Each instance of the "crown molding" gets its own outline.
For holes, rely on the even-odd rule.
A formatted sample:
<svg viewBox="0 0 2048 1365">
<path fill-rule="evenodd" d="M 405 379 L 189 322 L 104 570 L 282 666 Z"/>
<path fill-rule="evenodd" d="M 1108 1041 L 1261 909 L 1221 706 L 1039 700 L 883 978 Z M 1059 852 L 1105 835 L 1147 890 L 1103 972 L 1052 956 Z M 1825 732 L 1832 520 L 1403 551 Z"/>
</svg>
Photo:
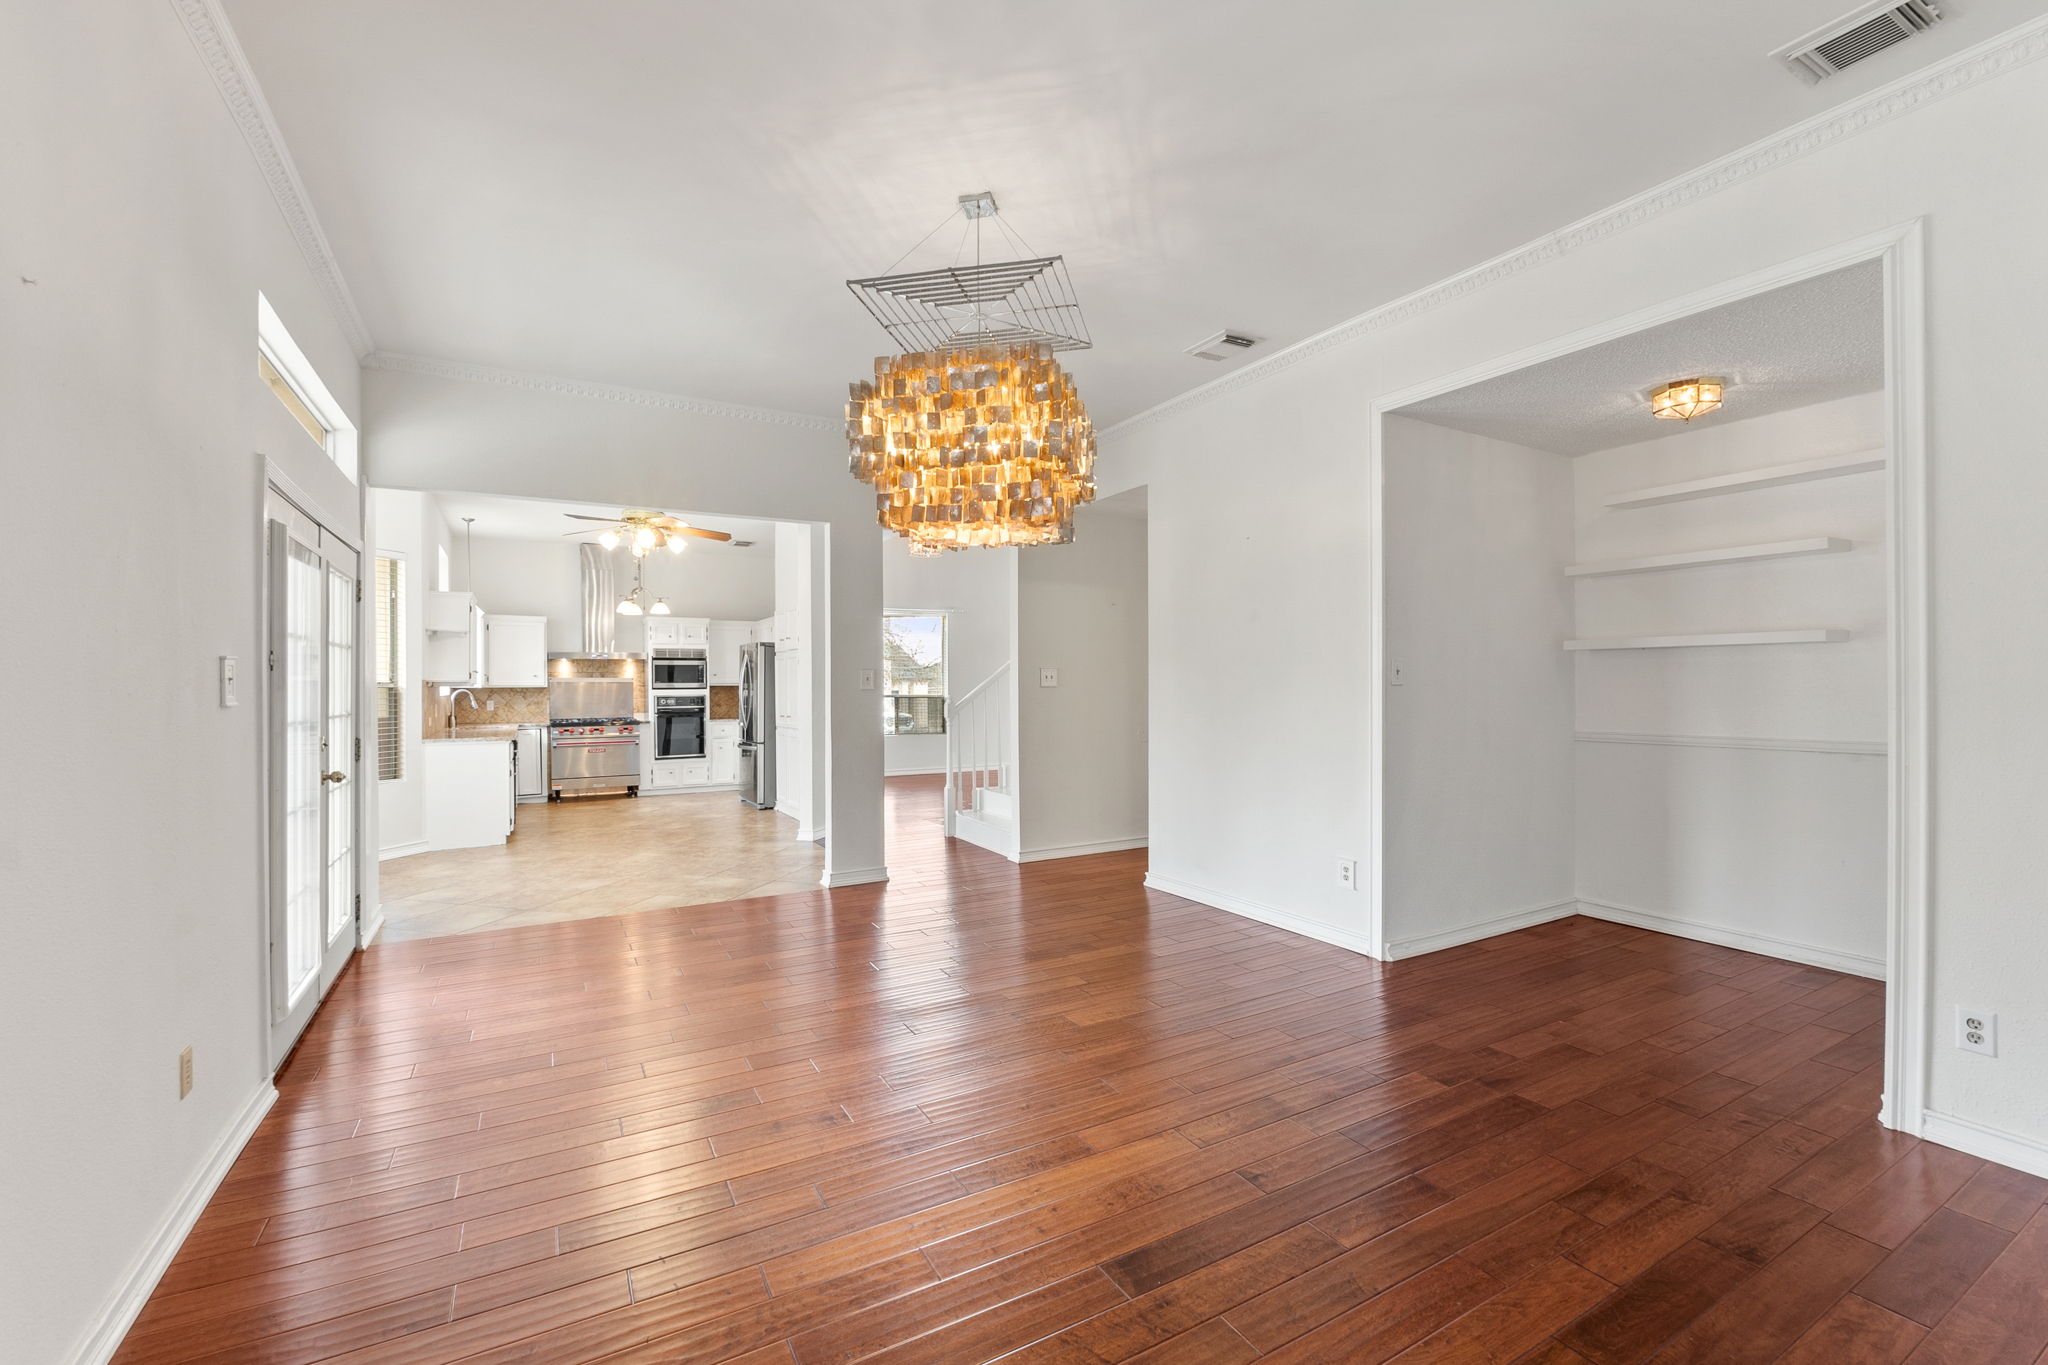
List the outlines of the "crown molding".
<svg viewBox="0 0 2048 1365">
<path fill-rule="evenodd" d="M 169 0 L 192 41 L 247 144 L 315 282 L 348 343 L 359 358 L 371 352 L 374 343 L 344 279 L 271 110 L 218 0 Z"/>
<path fill-rule="evenodd" d="M 1396 325 L 1813 152 L 2048 55 L 2048 17 L 2027 22 L 1892 83 L 1858 97 L 1443 280 L 1351 318 L 1239 370 L 1186 391 L 1101 430 L 1100 437 L 1124 436 L 1176 413 L 1258 383 L 1317 355 Z"/>
<path fill-rule="evenodd" d="M 814 415 L 724 402 L 652 390 L 495 367 L 414 354 L 377 350 L 362 358 L 363 368 L 419 375 L 460 382 L 516 388 L 528 392 L 613 402 L 713 417 L 827 432 L 841 432 L 843 421 Z"/>
</svg>

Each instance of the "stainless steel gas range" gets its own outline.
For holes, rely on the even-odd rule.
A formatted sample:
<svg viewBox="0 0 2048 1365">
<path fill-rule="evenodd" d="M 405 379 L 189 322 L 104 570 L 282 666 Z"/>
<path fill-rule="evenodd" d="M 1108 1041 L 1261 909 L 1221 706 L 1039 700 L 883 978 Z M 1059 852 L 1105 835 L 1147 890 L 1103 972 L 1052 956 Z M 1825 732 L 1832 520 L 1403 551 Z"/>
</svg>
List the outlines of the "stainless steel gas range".
<svg viewBox="0 0 2048 1365">
<path fill-rule="evenodd" d="M 641 722 L 633 717 L 633 682 L 629 679 L 570 678 L 550 680 L 550 799 L 558 799 L 566 792 L 620 790 L 637 797 L 641 780 Z"/>
</svg>

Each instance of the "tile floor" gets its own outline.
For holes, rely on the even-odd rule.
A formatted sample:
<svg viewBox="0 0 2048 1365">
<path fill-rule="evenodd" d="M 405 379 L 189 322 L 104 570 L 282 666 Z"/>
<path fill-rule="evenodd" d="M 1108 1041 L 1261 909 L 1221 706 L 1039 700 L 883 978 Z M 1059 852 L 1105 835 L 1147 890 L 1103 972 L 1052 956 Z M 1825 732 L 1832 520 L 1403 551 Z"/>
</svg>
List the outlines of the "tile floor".
<svg viewBox="0 0 2048 1365">
<path fill-rule="evenodd" d="M 503 846 L 425 853 L 383 862 L 379 869 L 385 924 L 378 941 L 394 942 L 817 889 L 823 863 L 822 845 L 795 840 L 796 821 L 786 815 L 748 808 L 731 792 L 634 798 L 606 796 L 520 806 L 517 835 Z"/>
</svg>

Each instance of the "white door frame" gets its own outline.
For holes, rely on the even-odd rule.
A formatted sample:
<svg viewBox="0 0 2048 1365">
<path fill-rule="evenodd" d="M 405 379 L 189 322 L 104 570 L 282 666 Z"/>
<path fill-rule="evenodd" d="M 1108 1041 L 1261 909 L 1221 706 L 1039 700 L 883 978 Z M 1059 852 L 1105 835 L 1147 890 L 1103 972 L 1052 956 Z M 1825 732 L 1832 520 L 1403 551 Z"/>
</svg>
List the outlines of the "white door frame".
<svg viewBox="0 0 2048 1365">
<path fill-rule="evenodd" d="M 364 750 L 372 749 L 374 733 L 363 728 L 373 717 L 365 681 L 367 595 L 360 590 L 366 563 L 365 542 L 358 533 L 334 527 L 322 505 L 271 459 L 259 457 L 263 478 L 258 505 L 258 593 L 263 633 L 261 649 L 273 648 L 277 617 L 272 588 L 270 499 L 282 499 L 355 557 L 358 590 L 354 604 L 355 665 L 349 680 L 357 738 Z M 277 1001 L 273 939 L 276 929 L 276 884 L 275 845 L 270 823 L 275 814 L 275 701 L 270 668 L 256 670 L 264 685 L 258 690 L 261 733 L 259 779 L 264 824 L 262 864 L 261 962 L 264 1008 L 260 1029 L 269 1072 L 275 1073 L 290 1053 L 292 1042 L 279 1045 L 274 1031 L 282 1018 Z M 365 913 L 361 902 L 367 888 L 374 892 L 374 838 L 366 763 L 351 753 L 345 760 L 350 779 L 346 784 L 354 824 L 353 879 L 358 904 L 352 909 L 349 959 L 362 948 Z M 323 976 L 327 970 L 330 946 L 323 917 L 319 932 Z M 321 981 L 311 1009 L 316 1013 L 332 979 Z M 323 558 L 322 595 L 327 591 Z M 320 644 L 324 663 L 325 633 Z"/>
<path fill-rule="evenodd" d="M 1887 976 L 1882 1124 L 1919 1135 L 1924 1119 L 1932 1022 L 1928 1005 L 1929 673 L 1927 615 L 1924 222 L 1918 218 L 1376 399 L 1370 409 L 1367 446 L 1368 600 L 1369 621 L 1368 786 L 1367 952 L 1383 960 L 1388 956 L 1384 925 L 1384 746 L 1386 647 L 1384 498 L 1385 420 L 1390 413 L 1420 401 L 1870 259 L 1883 262 L 1887 447 L 1887 603 L 1889 618 L 1887 745 L 1888 835 L 1886 876 Z"/>
</svg>

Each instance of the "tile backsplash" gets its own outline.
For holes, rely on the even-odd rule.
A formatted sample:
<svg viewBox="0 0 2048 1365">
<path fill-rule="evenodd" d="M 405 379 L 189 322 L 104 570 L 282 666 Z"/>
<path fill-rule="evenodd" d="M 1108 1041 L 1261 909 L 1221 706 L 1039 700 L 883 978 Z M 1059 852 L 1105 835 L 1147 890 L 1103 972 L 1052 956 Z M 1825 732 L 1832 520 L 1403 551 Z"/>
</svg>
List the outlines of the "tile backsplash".
<svg viewBox="0 0 2048 1365">
<path fill-rule="evenodd" d="M 544 723 L 548 720 L 548 691 L 544 688 L 480 688 L 471 689 L 477 701 L 473 707 L 467 695 L 454 701 L 456 725 L 480 725 Z M 549 662 L 550 675 L 568 677 L 632 677 L 634 681 L 635 714 L 647 715 L 648 701 L 644 673 L 635 659 L 589 660 L 556 659 Z M 448 732 L 450 699 L 443 696 L 441 684 L 424 684 L 422 708 L 424 738 L 437 738 Z"/>
</svg>

